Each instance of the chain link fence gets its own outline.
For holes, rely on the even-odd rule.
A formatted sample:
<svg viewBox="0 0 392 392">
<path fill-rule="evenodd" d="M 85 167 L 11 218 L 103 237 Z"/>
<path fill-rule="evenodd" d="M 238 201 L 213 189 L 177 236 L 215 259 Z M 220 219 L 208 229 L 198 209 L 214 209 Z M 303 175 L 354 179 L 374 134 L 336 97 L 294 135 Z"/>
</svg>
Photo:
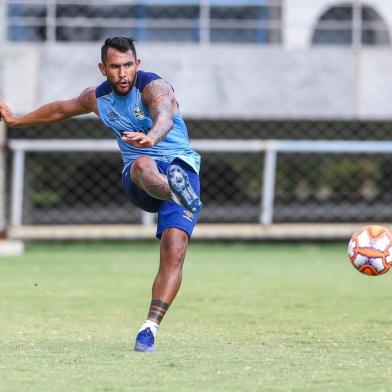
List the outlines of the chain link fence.
<svg viewBox="0 0 392 392">
<path fill-rule="evenodd" d="M 388 122 L 262 121 L 213 121 L 188 119 L 188 124 L 192 140 L 237 139 L 239 135 L 249 144 L 250 152 L 202 152 L 203 162 L 201 171 L 202 185 L 202 197 L 205 207 L 200 216 L 200 222 L 211 223 L 260 223 L 264 162 L 264 153 L 251 151 L 252 144 L 259 140 L 279 139 L 284 140 L 332 140 L 341 141 L 390 140 L 392 124 Z M 317 154 L 298 152 L 278 153 L 273 222 L 360 222 L 368 220 L 384 221 L 392 219 L 389 206 L 392 196 L 392 154 L 371 154 L 333 153 Z M 118 153 L 88 152 L 28 152 L 26 156 L 24 185 L 23 224 L 43 224 L 142 223 L 142 213 L 126 201 L 121 188 L 121 159 Z M 66 123 L 34 128 L 8 130 L 11 140 L 26 139 L 63 139 L 103 139 L 111 137 L 111 131 L 104 128 L 95 120 L 73 120 Z"/>
</svg>

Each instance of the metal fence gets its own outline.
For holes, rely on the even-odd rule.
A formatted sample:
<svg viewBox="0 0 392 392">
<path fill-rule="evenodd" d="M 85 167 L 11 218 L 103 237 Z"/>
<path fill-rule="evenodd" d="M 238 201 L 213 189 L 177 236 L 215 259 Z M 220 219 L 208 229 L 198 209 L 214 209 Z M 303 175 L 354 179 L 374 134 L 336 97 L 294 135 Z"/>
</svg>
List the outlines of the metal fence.
<svg viewBox="0 0 392 392">
<path fill-rule="evenodd" d="M 33 2 L 28 0 L 8 0 L 8 36 L 11 41 L 100 41 L 108 36 L 132 36 L 139 42 L 169 41 L 180 42 L 198 42 L 203 43 L 218 42 L 277 43 L 281 42 L 282 0 L 266 1 L 262 0 L 230 1 L 180 0 L 174 1 L 147 1 L 97 0 L 93 2 L 85 0 L 37 0 Z"/>
<path fill-rule="evenodd" d="M 118 0 L 5 0 L 7 4 L 7 32 L 9 41 L 36 42 L 62 42 L 101 41 L 108 36 L 131 36 L 139 42 L 182 42 L 206 44 L 213 43 L 237 43 L 279 45 L 283 43 L 285 31 L 284 22 L 284 13 L 288 3 L 281 0 L 198 0 L 155 1 L 139 0 L 134 1 Z M 359 46 L 366 45 L 390 45 L 390 33 L 382 15 L 373 7 L 359 0 L 340 4 L 333 3 L 319 18 L 311 42 L 316 45 L 330 44 Z M 301 20 L 297 20 L 296 29 L 300 28 Z M 307 8 L 301 4 L 305 14 Z"/>
<path fill-rule="evenodd" d="M 338 223 L 392 220 L 390 205 L 392 198 L 392 144 L 388 141 L 392 126 L 390 123 L 342 122 L 281 123 L 277 122 L 220 124 L 226 131 L 227 139 L 218 139 L 214 121 L 210 122 L 204 134 L 199 123 L 190 121 L 191 132 L 212 136 L 207 139 L 193 138 L 194 147 L 203 155 L 202 176 L 202 198 L 205 206 L 200 216 L 200 224 L 237 224 Z M 79 133 L 81 139 L 33 140 L 33 131 L 40 134 L 39 129 L 11 130 L 10 147 L 14 161 L 9 163 L 13 170 L 10 177 L 10 222 L 13 227 L 37 225 L 149 224 L 155 219 L 153 215 L 142 212 L 126 201 L 121 188 L 121 163 L 115 142 L 111 140 L 86 139 Z M 86 133 L 99 125 L 91 119 L 85 123 L 74 120 L 66 125 L 75 132 L 82 127 Z M 61 125 L 52 125 L 62 130 L 40 128 L 46 132 L 71 136 L 72 132 L 64 132 Z M 270 141 L 264 140 L 281 133 L 280 140 Z M 235 134 L 245 135 L 239 141 L 228 137 Z M 257 139 L 257 135 L 269 136 L 263 140 Z M 19 138 L 11 138 L 17 132 Z M 295 135 L 297 140 L 287 139 Z M 233 237 L 237 231 L 233 225 Z"/>
</svg>

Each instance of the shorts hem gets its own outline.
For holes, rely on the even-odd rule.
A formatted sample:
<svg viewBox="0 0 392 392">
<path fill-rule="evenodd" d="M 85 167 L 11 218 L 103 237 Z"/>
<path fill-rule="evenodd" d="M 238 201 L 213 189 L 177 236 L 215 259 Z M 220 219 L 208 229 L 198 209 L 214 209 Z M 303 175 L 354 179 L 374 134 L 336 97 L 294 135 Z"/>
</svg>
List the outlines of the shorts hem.
<svg viewBox="0 0 392 392">
<path fill-rule="evenodd" d="M 158 231 L 157 230 L 156 237 L 157 238 L 160 240 L 163 232 L 167 229 L 171 228 L 175 228 L 183 231 L 188 235 L 188 239 L 192 239 L 191 238 L 193 231 L 193 227 L 190 231 L 189 228 L 183 227 L 185 226 L 175 225 L 174 224 L 172 225 L 165 226 Z"/>
</svg>

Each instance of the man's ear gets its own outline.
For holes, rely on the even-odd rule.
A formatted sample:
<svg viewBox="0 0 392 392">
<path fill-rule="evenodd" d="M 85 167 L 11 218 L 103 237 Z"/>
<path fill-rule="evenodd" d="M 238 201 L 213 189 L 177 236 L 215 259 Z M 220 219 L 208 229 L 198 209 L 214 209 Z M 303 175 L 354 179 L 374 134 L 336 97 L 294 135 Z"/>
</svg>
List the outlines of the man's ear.
<svg viewBox="0 0 392 392">
<path fill-rule="evenodd" d="M 136 61 L 136 69 L 138 69 L 140 65 L 141 61 L 142 60 L 138 59 Z"/>
<path fill-rule="evenodd" d="M 102 75 L 106 77 L 106 75 L 107 77 L 105 68 L 104 64 L 100 63 L 98 65 L 100 72 L 101 70 Z"/>
</svg>

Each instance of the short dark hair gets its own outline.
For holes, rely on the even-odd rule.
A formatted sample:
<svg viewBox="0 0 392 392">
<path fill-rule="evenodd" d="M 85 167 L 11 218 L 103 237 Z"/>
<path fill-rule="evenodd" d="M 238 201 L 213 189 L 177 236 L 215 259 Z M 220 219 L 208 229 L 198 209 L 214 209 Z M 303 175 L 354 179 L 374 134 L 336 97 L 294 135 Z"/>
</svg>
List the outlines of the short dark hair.
<svg viewBox="0 0 392 392">
<path fill-rule="evenodd" d="M 112 38 L 107 38 L 104 43 L 104 44 L 101 48 L 101 60 L 104 65 L 107 58 L 107 52 L 109 48 L 113 48 L 122 53 L 124 53 L 130 50 L 131 50 L 135 58 L 136 59 L 137 59 L 135 46 L 134 45 L 134 41 L 132 38 L 120 37 L 116 37 Z"/>
</svg>

